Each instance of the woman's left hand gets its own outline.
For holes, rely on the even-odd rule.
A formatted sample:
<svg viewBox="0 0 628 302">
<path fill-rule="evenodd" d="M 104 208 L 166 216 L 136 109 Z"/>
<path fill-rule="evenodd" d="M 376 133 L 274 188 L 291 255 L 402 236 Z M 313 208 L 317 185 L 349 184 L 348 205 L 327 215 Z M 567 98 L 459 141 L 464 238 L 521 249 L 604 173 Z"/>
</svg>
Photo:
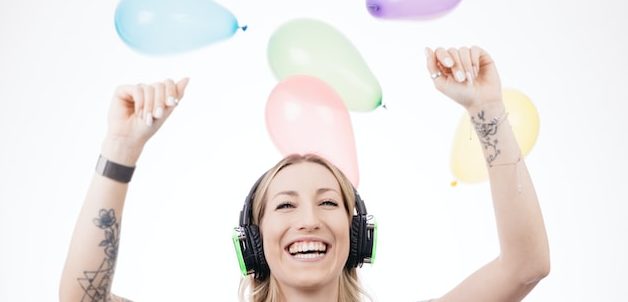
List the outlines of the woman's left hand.
<svg viewBox="0 0 628 302">
<path fill-rule="evenodd" d="M 501 104 L 502 100 L 502 96 L 500 79 L 494 63 L 488 53 L 479 47 L 474 46 L 470 48 L 465 47 L 448 49 L 438 48 L 434 51 L 429 48 L 425 48 L 428 69 L 434 82 L 435 87 L 444 94 L 451 98 L 464 107 L 468 111 L 476 111 L 485 106 L 495 103 Z"/>
</svg>

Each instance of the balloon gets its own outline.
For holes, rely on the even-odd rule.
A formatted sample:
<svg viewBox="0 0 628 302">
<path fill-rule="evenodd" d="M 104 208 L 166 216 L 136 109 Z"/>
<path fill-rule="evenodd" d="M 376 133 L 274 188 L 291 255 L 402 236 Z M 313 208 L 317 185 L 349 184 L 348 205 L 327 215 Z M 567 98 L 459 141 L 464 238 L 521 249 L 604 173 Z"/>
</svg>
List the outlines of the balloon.
<svg viewBox="0 0 628 302">
<path fill-rule="evenodd" d="M 320 21 L 309 19 L 298 19 L 286 23 L 279 27 L 270 38 L 268 48 L 268 57 L 270 65 L 276 77 L 280 80 L 295 74 L 302 74 L 314 76 L 324 81 L 334 89 L 339 94 L 350 111 L 370 111 L 381 105 L 382 92 L 379 84 L 373 75 L 360 54 L 348 39 L 331 26 Z"/>
<path fill-rule="evenodd" d="M 160 54 L 172 54 L 195 49 L 232 36 L 239 27 L 236 19 L 230 12 L 215 2 L 208 0 L 123 0 L 118 4 L 115 14 L 115 24 L 118 35 L 128 46 L 142 53 L 155 55 Z"/>
<path fill-rule="evenodd" d="M 277 84 L 269 96 L 265 111 L 267 129 L 275 145 L 283 155 L 313 153 L 320 155 L 333 163 L 347 176 L 354 186 L 358 187 L 359 179 L 354 136 L 349 114 L 345 105 L 335 91 L 323 81 L 315 77 L 304 75 L 296 75 L 287 78 Z"/>
<path fill-rule="evenodd" d="M 425 19 L 440 16 L 453 9 L 462 0 L 367 0 L 366 5 L 369 12 L 374 16 L 379 18 L 398 19 L 411 19 L 416 18 L 420 19 L 425 18 Z"/>
<path fill-rule="evenodd" d="M 464 114 L 460 121 L 454 137 L 454 141 L 452 147 L 451 166 L 452 172 L 458 180 L 469 183 L 480 182 L 486 180 L 488 176 L 485 159 L 479 142 L 477 136 L 472 128 L 468 114 Z M 503 99 L 506 110 L 508 113 L 508 119 L 511 125 L 516 139 L 521 149 L 522 156 L 526 156 L 531 151 L 538 137 L 540 120 L 538 113 L 535 107 L 529 98 L 521 92 L 511 89 L 507 89 L 503 91 Z"/>
</svg>

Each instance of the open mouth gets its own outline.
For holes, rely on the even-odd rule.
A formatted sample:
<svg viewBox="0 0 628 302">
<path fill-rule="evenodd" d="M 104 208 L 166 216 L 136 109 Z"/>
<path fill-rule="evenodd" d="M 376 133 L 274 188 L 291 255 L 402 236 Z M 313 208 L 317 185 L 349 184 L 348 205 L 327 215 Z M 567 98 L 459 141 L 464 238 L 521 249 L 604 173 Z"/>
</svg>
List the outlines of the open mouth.
<svg viewBox="0 0 628 302">
<path fill-rule="evenodd" d="M 315 259 L 322 258 L 326 254 L 328 246 L 327 244 L 321 241 L 298 241 L 293 243 L 286 248 L 289 253 L 294 257 L 298 259 Z"/>
</svg>

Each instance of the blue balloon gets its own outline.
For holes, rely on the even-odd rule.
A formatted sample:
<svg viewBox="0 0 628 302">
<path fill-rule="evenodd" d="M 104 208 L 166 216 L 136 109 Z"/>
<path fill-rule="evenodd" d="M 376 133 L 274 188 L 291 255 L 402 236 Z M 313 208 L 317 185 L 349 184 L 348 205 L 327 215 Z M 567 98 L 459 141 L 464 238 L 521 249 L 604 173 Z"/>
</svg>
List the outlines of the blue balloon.
<svg viewBox="0 0 628 302">
<path fill-rule="evenodd" d="M 115 25 L 118 35 L 128 46 L 142 53 L 155 55 L 179 53 L 199 48 L 220 40 L 226 39 L 232 36 L 239 27 L 238 22 L 231 12 L 215 2 L 210 0 L 121 0 L 116 9 L 115 16 Z"/>
</svg>

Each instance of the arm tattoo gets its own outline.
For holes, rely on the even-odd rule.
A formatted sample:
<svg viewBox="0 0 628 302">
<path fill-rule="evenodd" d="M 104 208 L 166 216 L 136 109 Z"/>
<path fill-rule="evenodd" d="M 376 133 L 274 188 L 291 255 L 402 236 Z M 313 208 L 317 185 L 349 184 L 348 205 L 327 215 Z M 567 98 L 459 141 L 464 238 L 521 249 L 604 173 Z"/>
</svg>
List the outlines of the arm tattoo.
<svg viewBox="0 0 628 302">
<path fill-rule="evenodd" d="M 105 258 L 96 270 L 88 271 L 83 272 L 84 277 L 77 279 L 84 292 L 81 302 L 110 302 L 112 300 L 109 294 L 114 272 L 118 249 L 120 228 L 119 223 L 116 219 L 114 209 L 100 209 L 98 217 L 93 219 L 95 225 L 104 231 L 105 238 L 100 242 L 99 246 L 104 248 Z"/>
<path fill-rule="evenodd" d="M 501 151 L 496 145 L 500 142 L 493 137 L 497 132 L 500 125 L 507 118 L 507 114 L 494 118 L 486 122 L 484 111 L 480 111 L 477 115 L 477 118 L 472 116 L 471 121 L 473 124 L 479 139 L 482 146 L 487 151 L 486 161 L 491 168 L 494 160 L 500 155 Z"/>
</svg>

